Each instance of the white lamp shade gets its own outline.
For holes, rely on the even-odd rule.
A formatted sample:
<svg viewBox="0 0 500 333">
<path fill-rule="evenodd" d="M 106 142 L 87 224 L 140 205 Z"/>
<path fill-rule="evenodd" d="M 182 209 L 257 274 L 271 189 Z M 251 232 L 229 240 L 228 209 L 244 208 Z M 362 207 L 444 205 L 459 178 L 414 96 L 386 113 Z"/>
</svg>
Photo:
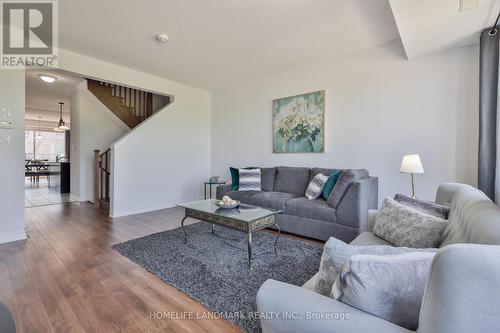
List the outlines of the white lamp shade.
<svg viewBox="0 0 500 333">
<path fill-rule="evenodd" d="M 402 163 L 401 162 L 400 172 L 403 173 L 424 173 L 424 170 L 418 154 L 410 154 L 412 155 L 407 155 L 403 156 Z"/>
</svg>

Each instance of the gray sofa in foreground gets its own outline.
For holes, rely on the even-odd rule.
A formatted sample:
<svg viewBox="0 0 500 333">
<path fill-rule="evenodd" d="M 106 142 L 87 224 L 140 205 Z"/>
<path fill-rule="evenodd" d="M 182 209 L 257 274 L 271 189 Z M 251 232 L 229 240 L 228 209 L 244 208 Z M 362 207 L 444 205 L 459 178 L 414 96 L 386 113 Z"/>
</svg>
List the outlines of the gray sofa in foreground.
<svg viewBox="0 0 500 333">
<path fill-rule="evenodd" d="M 221 199 L 225 194 L 244 203 L 274 209 L 283 210 L 282 214 L 277 215 L 276 221 L 282 231 L 288 232 L 303 236 L 322 240 L 326 240 L 332 236 L 347 242 L 352 241 L 362 230 L 366 229 L 367 217 L 367 210 L 376 208 L 378 203 L 378 178 L 368 176 L 367 170 L 361 170 L 363 175 L 352 182 L 345 193 L 340 193 L 338 204 L 334 207 L 322 198 L 310 200 L 304 196 L 307 187 L 311 179 L 319 173 L 329 176 L 338 169 L 310 168 L 278 166 L 270 168 L 261 168 L 261 185 L 262 191 L 231 191 L 231 184 L 217 187 L 217 198 Z"/>
<path fill-rule="evenodd" d="M 417 332 L 424 333 L 500 332 L 500 208 L 480 191 L 468 185 L 450 183 L 441 185 L 437 191 L 436 202 L 450 206 L 449 221 L 441 240 L 440 248 L 433 261 L 422 304 Z M 406 329 L 335 300 L 312 291 L 315 283 L 315 276 L 302 287 L 291 285 L 273 280 L 267 280 L 261 287 L 257 296 L 257 310 L 264 313 L 285 314 L 291 313 L 302 320 L 277 318 L 261 319 L 263 333 L 298 333 L 307 332 L 311 333 L 404 332 L 413 332 Z M 371 211 L 369 215 L 368 230 L 359 235 L 351 244 L 360 245 L 391 245 L 371 232 L 377 211 Z M 325 319 L 317 316 L 338 313 L 341 318 Z"/>
</svg>

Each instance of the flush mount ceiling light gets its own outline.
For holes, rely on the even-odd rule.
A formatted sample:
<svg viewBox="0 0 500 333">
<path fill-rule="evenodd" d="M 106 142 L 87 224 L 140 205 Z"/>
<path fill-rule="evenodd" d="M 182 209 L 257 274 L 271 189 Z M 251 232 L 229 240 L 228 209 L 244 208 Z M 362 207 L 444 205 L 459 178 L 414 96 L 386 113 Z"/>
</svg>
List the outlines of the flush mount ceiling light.
<svg viewBox="0 0 500 333">
<path fill-rule="evenodd" d="M 56 79 L 57 81 L 57 78 L 53 76 L 43 74 L 39 74 L 41 75 L 38 75 L 41 80 L 47 83 L 53 83 Z"/>
<path fill-rule="evenodd" d="M 166 44 L 167 43 L 169 38 L 168 35 L 161 33 L 157 35 L 156 38 L 157 41 L 163 44 Z"/>
</svg>

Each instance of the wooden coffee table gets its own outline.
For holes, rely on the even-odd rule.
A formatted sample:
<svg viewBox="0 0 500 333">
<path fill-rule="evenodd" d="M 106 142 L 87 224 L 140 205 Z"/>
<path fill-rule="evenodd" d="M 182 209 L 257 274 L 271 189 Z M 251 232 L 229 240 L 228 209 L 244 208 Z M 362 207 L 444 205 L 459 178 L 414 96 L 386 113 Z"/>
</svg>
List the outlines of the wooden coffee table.
<svg viewBox="0 0 500 333">
<path fill-rule="evenodd" d="M 274 251 L 277 256 L 276 245 L 281 233 L 279 227 L 275 222 L 275 215 L 282 212 L 279 210 L 274 210 L 251 205 L 241 204 L 238 208 L 230 209 L 224 209 L 218 208 L 214 203 L 218 200 L 211 199 L 180 204 L 177 206 L 185 209 L 185 216 L 180 223 L 183 230 L 185 243 L 187 243 L 187 234 L 184 225 L 184 221 L 189 217 L 210 223 L 212 224 L 212 233 L 215 233 L 214 225 L 219 225 L 246 233 L 248 238 L 248 268 L 252 270 L 252 232 L 271 226 L 275 226 L 278 231 L 274 244 Z"/>
</svg>

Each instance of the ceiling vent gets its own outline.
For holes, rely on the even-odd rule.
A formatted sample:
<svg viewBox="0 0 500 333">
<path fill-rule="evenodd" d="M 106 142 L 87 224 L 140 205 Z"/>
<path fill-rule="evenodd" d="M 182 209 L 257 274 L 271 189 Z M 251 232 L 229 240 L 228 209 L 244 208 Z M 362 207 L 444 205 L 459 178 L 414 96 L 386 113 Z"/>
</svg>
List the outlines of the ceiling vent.
<svg viewBox="0 0 500 333">
<path fill-rule="evenodd" d="M 464 11 L 469 10 L 478 6 L 479 4 L 479 0 L 460 0 L 460 11 Z"/>
</svg>

